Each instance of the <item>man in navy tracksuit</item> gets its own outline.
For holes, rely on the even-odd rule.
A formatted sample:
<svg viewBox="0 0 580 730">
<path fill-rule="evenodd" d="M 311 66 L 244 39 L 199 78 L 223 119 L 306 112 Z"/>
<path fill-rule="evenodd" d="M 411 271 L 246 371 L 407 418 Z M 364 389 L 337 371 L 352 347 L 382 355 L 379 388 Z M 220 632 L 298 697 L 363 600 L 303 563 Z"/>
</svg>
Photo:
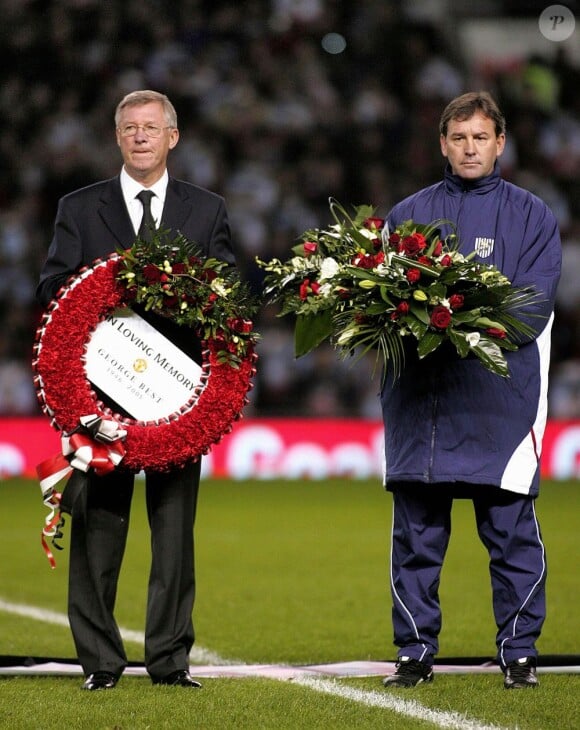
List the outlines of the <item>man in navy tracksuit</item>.
<svg viewBox="0 0 580 730">
<path fill-rule="evenodd" d="M 476 259 L 497 266 L 517 288 L 531 285 L 542 295 L 526 313 L 525 321 L 533 326 L 536 336 L 521 341 L 518 351 L 506 353 L 511 377 L 505 379 L 486 370 L 475 357 L 460 359 L 453 348 L 442 347 L 422 361 L 408 351 L 404 372 L 395 383 L 388 378 L 381 393 L 385 427 L 386 487 L 393 493 L 394 507 L 391 555 L 391 582 L 395 644 L 399 647 L 396 672 L 383 680 L 386 687 L 412 687 L 433 678 L 432 666 L 437 652 L 441 618 L 438 591 L 441 568 L 449 540 L 452 499 L 466 496 L 473 501 L 478 534 L 489 553 L 498 660 L 505 674 L 505 688 L 536 687 L 536 644 L 545 616 L 546 557 L 533 502 L 539 491 L 539 464 L 547 407 L 547 383 L 554 302 L 561 264 L 561 246 L 556 220 L 545 204 L 534 195 L 501 179 L 497 160 L 505 146 L 505 119 L 488 93 L 468 93 L 448 103 L 440 122 L 440 149 L 448 162 L 443 181 L 420 191 L 396 205 L 387 218 L 390 230 L 409 218 L 421 224 L 444 218 L 455 223 L 462 253 L 476 252 Z"/>
</svg>

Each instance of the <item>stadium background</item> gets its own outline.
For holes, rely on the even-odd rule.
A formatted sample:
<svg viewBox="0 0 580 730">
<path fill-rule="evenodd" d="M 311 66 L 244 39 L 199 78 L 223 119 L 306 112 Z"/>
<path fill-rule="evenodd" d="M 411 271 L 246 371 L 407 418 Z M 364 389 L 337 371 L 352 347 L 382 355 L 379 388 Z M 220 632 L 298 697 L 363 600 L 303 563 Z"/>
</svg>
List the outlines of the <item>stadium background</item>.
<svg viewBox="0 0 580 730">
<path fill-rule="evenodd" d="M 574 424 L 580 417 L 580 111 L 580 50 L 578 25 L 568 41 L 552 42 L 541 34 L 537 20 L 549 2 L 484 0 L 474 4 L 453 0 L 406 1 L 252 0 L 243 3 L 190 0 L 167 4 L 153 0 L 1 0 L 0 43 L 0 417 L 39 417 L 30 371 L 31 344 L 40 312 L 33 298 L 36 281 L 50 241 L 58 198 L 71 190 L 118 173 L 120 160 L 113 133 L 113 108 L 124 94 L 139 87 L 165 91 L 177 107 L 181 139 L 170 159 L 171 173 L 225 195 L 241 268 L 258 293 L 262 281 L 253 257 L 284 256 L 302 230 L 328 223 L 328 196 L 350 205 L 369 203 L 383 216 L 399 198 L 440 178 L 443 168 L 437 137 L 438 118 L 447 100 L 467 90 L 486 88 L 498 98 L 508 120 L 508 145 L 500 163 L 505 177 L 535 192 L 551 206 L 559 221 L 564 249 L 564 273 L 559 291 L 553 341 L 549 419 Z M 258 376 L 245 417 L 353 418 L 374 421 L 379 418 L 376 380 L 371 379 L 371 360 L 350 366 L 325 347 L 295 362 L 290 322 L 277 319 L 274 307 L 263 307 L 256 325 L 262 336 Z M 570 437 L 575 445 L 580 441 L 575 427 Z M 576 3 L 565 3 L 577 15 Z"/>
</svg>

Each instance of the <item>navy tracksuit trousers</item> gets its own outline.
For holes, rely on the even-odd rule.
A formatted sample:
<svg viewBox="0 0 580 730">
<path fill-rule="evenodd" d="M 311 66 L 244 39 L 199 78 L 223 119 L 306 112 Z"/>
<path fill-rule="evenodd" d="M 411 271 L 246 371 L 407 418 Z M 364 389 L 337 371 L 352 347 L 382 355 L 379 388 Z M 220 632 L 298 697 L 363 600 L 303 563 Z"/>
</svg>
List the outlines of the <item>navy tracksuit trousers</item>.
<svg viewBox="0 0 580 730">
<path fill-rule="evenodd" d="M 535 642 L 539 636 L 545 617 L 546 558 L 533 499 L 491 487 L 472 487 L 469 494 L 474 506 L 478 535 L 489 552 L 494 615 L 497 626 L 497 658 L 502 666 L 523 657 L 537 657 Z M 441 569 L 451 533 L 451 513 L 454 491 L 442 485 L 406 484 L 388 487 L 394 498 L 391 556 L 391 587 L 393 602 L 394 641 L 400 657 L 407 656 L 432 664 L 438 649 L 438 637 L 441 627 L 441 614 L 438 593 Z"/>
</svg>

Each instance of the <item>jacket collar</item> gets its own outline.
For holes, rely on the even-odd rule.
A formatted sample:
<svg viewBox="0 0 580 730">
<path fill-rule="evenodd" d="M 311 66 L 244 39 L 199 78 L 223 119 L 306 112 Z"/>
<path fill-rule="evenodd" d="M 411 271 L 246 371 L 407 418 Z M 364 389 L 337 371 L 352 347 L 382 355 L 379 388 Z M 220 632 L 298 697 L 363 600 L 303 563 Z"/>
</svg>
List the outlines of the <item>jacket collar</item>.
<svg viewBox="0 0 580 730">
<path fill-rule="evenodd" d="M 484 194 L 489 192 L 498 186 L 501 181 L 501 177 L 500 168 L 498 162 L 496 161 L 494 169 L 490 175 L 473 180 L 466 180 L 452 173 L 450 164 L 447 164 L 444 175 L 444 181 L 446 190 L 450 193 L 456 195 L 468 192 L 476 194 Z"/>
<path fill-rule="evenodd" d="M 108 229 L 122 248 L 126 248 L 133 244 L 135 236 L 131 222 L 124 200 L 120 182 L 120 175 L 109 180 L 109 185 L 104 186 L 101 196 L 101 205 L 99 213 Z M 160 228 L 169 229 L 175 233 L 183 227 L 191 210 L 187 188 L 174 179 L 170 177 L 168 182 Z"/>
</svg>

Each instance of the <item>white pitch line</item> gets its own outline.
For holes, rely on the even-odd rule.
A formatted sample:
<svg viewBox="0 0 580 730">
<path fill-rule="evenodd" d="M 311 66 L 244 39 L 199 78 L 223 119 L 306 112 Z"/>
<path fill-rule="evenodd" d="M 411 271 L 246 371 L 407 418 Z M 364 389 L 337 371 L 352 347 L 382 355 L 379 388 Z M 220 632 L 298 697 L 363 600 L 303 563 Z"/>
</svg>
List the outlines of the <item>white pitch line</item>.
<svg viewBox="0 0 580 730">
<path fill-rule="evenodd" d="M 343 698 L 368 706 L 384 709 L 410 718 L 424 720 L 432 723 L 438 727 L 453 730 L 506 730 L 500 726 L 483 724 L 476 720 L 470 719 L 458 713 L 439 711 L 423 706 L 418 701 L 401 699 L 385 692 L 365 691 L 345 686 L 334 680 L 330 680 L 306 677 L 296 677 L 291 682 L 318 692 Z M 12 603 L 0 598 L 0 611 L 68 628 L 69 623 L 66 615 L 53 611 L 23 604 Z M 190 655 L 191 662 L 222 666 L 245 664 L 243 662 L 226 659 L 212 651 L 195 645 Z M 144 644 L 144 633 L 120 627 L 120 632 L 124 640 L 142 645 Z"/>
<path fill-rule="evenodd" d="M 292 684 L 298 684 L 321 693 L 332 695 L 368 706 L 389 710 L 409 718 L 430 722 L 438 727 L 453 730 L 504 730 L 500 726 L 485 724 L 455 712 L 447 712 L 426 707 L 415 700 L 405 700 L 391 695 L 387 692 L 365 691 L 343 685 L 333 680 L 304 677 L 293 680 Z"/>
<path fill-rule="evenodd" d="M 29 618 L 51 624 L 65 627 L 69 627 L 68 617 L 64 614 L 49 610 L 23 604 L 12 603 L 0 598 L 0 611 Z M 240 664 L 241 662 L 235 662 L 225 659 L 218 654 L 212 651 L 199 646 L 194 646 L 190 654 L 190 659 L 193 663 L 197 663 L 217 665 L 225 665 Z M 144 633 L 126 628 L 119 627 L 120 632 L 124 641 L 144 645 Z"/>
</svg>

